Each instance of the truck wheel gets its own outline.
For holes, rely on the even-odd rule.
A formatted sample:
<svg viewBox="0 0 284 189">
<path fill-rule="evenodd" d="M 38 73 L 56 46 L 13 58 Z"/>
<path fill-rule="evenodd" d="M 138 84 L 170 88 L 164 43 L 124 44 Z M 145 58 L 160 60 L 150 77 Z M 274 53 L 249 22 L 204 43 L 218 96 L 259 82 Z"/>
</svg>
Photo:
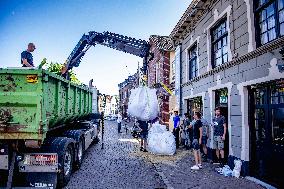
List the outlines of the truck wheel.
<svg viewBox="0 0 284 189">
<path fill-rule="evenodd" d="M 61 165 L 61 170 L 59 174 L 59 178 L 58 181 L 59 186 L 65 186 L 69 182 L 71 175 L 72 171 L 73 172 L 74 152 L 72 145 L 69 144 L 64 150 L 63 154 L 59 157 L 59 162 Z"/>
<path fill-rule="evenodd" d="M 77 150 L 77 161 L 75 163 L 76 168 L 79 169 L 82 163 L 84 152 L 85 148 L 84 150 L 84 139 L 85 138 L 81 137 L 78 143 Z"/>
</svg>

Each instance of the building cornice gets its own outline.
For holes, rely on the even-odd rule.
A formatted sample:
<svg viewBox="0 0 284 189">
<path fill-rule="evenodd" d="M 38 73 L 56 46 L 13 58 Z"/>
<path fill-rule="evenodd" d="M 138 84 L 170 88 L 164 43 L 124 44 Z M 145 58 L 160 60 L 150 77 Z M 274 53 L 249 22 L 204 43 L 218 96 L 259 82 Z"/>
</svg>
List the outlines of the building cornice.
<svg viewBox="0 0 284 189">
<path fill-rule="evenodd" d="M 155 46 L 160 51 L 174 51 L 174 45 L 172 39 L 168 36 L 151 35 L 149 39 L 149 43 Z"/>
<path fill-rule="evenodd" d="M 216 1 L 213 0 L 193 0 L 180 19 L 172 31 L 170 35 L 170 37 L 174 42 L 175 46 L 179 44 L 185 38 L 187 34 L 191 32 L 195 26 L 199 21 L 202 15 L 203 15 L 207 12 L 209 7 Z"/>
<path fill-rule="evenodd" d="M 215 68 L 199 76 L 194 78 L 187 82 L 182 84 L 181 87 L 189 86 L 190 85 L 194 82 L 196 82 L 211 75 L 215 74 L 219 72 L 234 66 L 237 65 L 241 64 L 259 56 L 260 56 L 268 52 L 270 52 L 276 49 L 284 46 L 284 37 L 282 37 L 280 38 L 275 40 L 267 44 L 262 46 L 251 52 L 237 58 L 233 59 L 233 60 Z"/>
</svg>

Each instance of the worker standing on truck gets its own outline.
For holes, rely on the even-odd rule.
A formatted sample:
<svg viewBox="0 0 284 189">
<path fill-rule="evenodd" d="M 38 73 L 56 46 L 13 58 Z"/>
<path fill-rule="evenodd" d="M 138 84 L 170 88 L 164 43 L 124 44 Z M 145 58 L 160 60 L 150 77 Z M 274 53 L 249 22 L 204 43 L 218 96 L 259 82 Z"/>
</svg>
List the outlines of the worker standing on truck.
<svg viewBox="0 0 284 189">
<path fill-rule="evenodd" d="M 33 57 L 31 53 L 32 52 L 36 49 L 35 45 L 33 43 L 29 43 L 28 46 L 27 50 L 23 51 L 21 54 L 21 61 L 22 67 L 34 67 L 33 61 Z"/>
</svg>

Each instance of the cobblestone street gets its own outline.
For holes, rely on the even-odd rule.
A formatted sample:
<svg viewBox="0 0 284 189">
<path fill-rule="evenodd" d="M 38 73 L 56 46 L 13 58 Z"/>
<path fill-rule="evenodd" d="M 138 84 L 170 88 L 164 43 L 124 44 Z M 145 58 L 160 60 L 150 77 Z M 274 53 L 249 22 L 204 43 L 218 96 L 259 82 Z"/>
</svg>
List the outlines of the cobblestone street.
<svg viewBox="0 0 284 189">
<path fill-rule="evenodd" d="M 104 188 L 154 188 L 165 188 L 165 185 L 156 172 L 153 164 L 149 162 L 145 162 L 143 158 L 129 156 L 129 154 L 137 149 L 138 142 L 136 139 L 132 139 L 131 135 L 126 135 L 123 129 L 123 133 L 117 134 L 117 125 L 116 121 L 105 121 L 104 149 L 101 149 L 101 143 L 96 144 L 89 149 L 88 149 L 81 167 L 77 172 L 73 173 L 72 177 L 66 188 L 97 188 L 95 189 Z"/>
<path fill-rule="evenodd" d="M 139 151 L 139 144 L 137 140 L 132 138 L 129 131 L 127 135 L 123 129 L 121 134 L 117 134 L 117 126 L 115 121 L 111 122 L 106 120 L 105 127 L 105 142 L 104 149 L 101 149 L 101 143 L 95 145 L 87 150 L 83 163 L 80 169 L 73 174 L 69 183 L 65 188 L 119 188 L 128 189 L 143 188 L 147 189 L 156 188 L 176 188 L 176 189 L 191 188 L 245 188 L 249 189 L 254 188 L 262 188 L 262 187 L 254 183 L 243 178 L 230 178 L 219 175 L 214 171 L 214 166 L 206 162 L 203 169 L 198 171 L 191 171 L 190 167 L 193 163 L 192 155 L 190 151 L 178 150 L 176 155 L 172 156 L 156 156 L 149 153 L 144 153 Z"/>
</svg>

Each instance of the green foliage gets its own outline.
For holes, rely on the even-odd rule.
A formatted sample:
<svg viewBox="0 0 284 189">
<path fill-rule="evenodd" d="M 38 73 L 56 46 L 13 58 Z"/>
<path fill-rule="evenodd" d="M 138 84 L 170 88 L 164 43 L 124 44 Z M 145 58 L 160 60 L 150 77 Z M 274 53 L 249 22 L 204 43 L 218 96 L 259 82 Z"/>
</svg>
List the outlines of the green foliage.
<svg viewBox="0 0 284 189">
<path fill-rule="evenodd" d="M 71 82 L 78 85 L 82 85 L 82 81 L 81 83 L 80 81 L 77 77 L 75 73 L 74 73 L 72 69 L 69 73 L 70 73 L 70 78 Z"/>
<path fill-rule="evenodd" d="M 39 66 L 37 67 L 40 69 L 42 69 L 44 65 L 48 64 L 47 63 L 47 59 L 45 57 L 41 62 Z"/>
<path fill-rule="evenodd" d="M 63 64 L 62 64 L 55 62 L 50 62 L 49 64 L 48 62 L 48 66 L 47 70 L 50 72 L 56 73 L 57 75 L 61 75 L 61 71 L 63 67 Z"/>
<path fill-rule="evenodd" d="M 41 63 L 40 65 L 45 65 L 47 66 L 47 70 L 50 72 L 52 72 L 58 75 L 61 75 L 61 71 L 64 66 L 64 64 L 61 64 L 57 62 L 53 62 L 47 63 L 47 62 L 46 58 L 44 58 Z M 78 79 L 76 75 L 73 71 L 74 70 L 70 70 L 69 72 L 70 76 L 70 81 L 75 84 L 80 85 L 82 85 L 82 81 L 81 83 L 79 79 Z"/>
</svg>

